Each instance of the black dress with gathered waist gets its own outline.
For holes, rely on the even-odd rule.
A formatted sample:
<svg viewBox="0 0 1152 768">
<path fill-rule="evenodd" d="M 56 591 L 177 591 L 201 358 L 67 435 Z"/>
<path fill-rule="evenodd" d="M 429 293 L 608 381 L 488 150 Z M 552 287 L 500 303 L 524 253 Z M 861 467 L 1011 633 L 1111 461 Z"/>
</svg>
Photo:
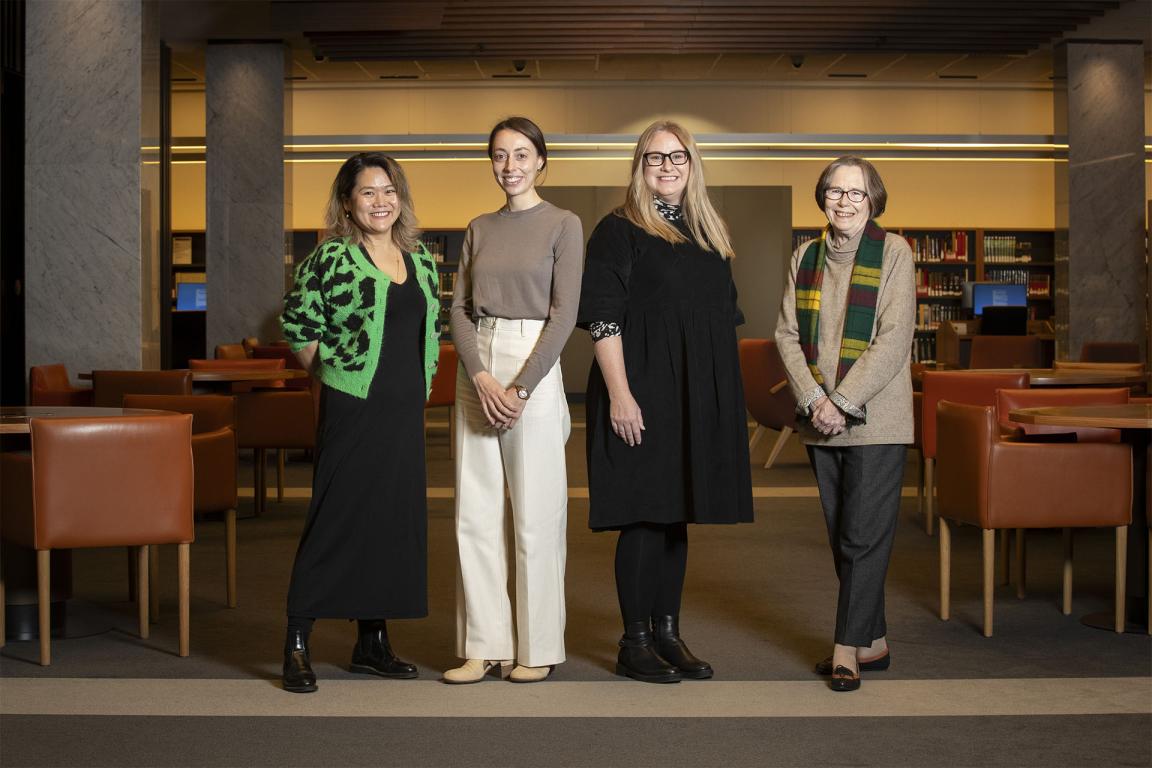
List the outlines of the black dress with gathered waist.
<svg viewBox="0 0 1152 768">
<path fill-rule="evenodd" d="M 619 322 L 628 384 L 640 408 L 645 428 L 640 445 L 631 447 L 613 433 L 610 422 L 610 400 L 600 367 L 593 363 L 587 389 L 587 453 L 589 480 L 590 527 L 610 530 L 635 523 L 750 523 L 753 517 L 745 403 L 740 372 L 736 328 L 742 322 L 729 262 L 713 251 L 698 247 L 682 223 L 677 224 L 690 240 L 676 245 L 651 235 L 620 216 L 611 213 L 599 223 L 588 244 L 579 316 L 581 327 L 597 322 Z"/>
<path fill-rule="evenodd" d="M 358 398 L 327 386 L 323 387 L 312 500 L 292 574 L 288 597 L 288 616 L 367 619 L 412 618 L 427 616 L 427 525 L 423 411 L 425 399 L 424 347 L 425 299 L 409 255 L 404 255 L 408 276 L 404 283 L 389 282 L 379 362 L 366 399 Z"/>
</svg>

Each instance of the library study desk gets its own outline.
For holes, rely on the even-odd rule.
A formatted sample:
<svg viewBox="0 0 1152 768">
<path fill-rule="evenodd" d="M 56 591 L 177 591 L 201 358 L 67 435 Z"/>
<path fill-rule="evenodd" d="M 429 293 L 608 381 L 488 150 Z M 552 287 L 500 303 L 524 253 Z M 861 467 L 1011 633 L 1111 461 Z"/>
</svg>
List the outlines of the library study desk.
<svg viewBox="0 0 1152 768">
<path fill-rule="evenodd" d="M 1149 444 L 1152 437 L 1152 405 L 1144 404 L 1060 406 L 1011 410 L 1009 420 L 1020 423 L 1055 426 L 1112 428 L 1121 430 L 1122 439 L 1133 448 L 1133 509 L 1128 541 L 1127 564 L 1128 623 L 1126 632 L 1152 632 L 1149 617 L 1152 611 L 1152 572 L 1149 568 L 1149 551 L 1152 546 L 1152 533 L 1147 525 L 1150 518 L 1148 507 L 1152 500 L 1152 479 L 1149 475 Z M 1088 614 L 1081 620 L 1087 625 L 1111 630 L 1111 614 Z"/>
</svg>

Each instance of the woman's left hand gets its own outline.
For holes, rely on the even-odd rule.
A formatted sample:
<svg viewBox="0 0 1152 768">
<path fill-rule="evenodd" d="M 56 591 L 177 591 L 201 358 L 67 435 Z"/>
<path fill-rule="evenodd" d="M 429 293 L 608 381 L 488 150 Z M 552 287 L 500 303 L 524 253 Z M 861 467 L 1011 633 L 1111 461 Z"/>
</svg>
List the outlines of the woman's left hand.
<svg viewBox="0 0 1152 768">
<path fill-rule="evenodd" d="M 820 433 L 827 436 L 833 436 L 842 433 L 847 426 L 845 416 L 826 395 L 815 402 L 810 409 L 812 426 Z"/>
</svg>

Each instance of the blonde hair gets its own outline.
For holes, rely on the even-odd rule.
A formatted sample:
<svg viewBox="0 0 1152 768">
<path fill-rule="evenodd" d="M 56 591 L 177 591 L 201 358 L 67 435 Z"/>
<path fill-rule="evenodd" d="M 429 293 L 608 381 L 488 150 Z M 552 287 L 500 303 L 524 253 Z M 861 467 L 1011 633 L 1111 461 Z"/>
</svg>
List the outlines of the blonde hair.
<svg viewBox="0 0 1152 768">
<path fill-rule="evenodd" d="M 325 212 L 325 222 L 328 238 L 347 238 L 358 245 L 363 243 L 363 233 L 348 214 L 345 204 L 349 203 L 355 190 L 356 180 L 360 172 L 368 168 L 380 168 L 386 173 L 396 190 L 399 210 L 397 218 L 391 229 L 391 239 L 403 252 L 411 252 L 415 250 L 420 234 L 406 177 L 399 163 L 391 157 L 379 152 L 356 153 L 347 159 L 338 172 L 332 184 Z"/>
<path fill-rule="evenodd" d="M 672 121 L 656 121 L 639 136 L 634 153 L 631 177 L 624 205 L 617 209 L 616 213 L 652 235 L 673 243 L 687 242 L 687 238 L 674 226 L 661 216 L 652 202 L 653 194 L 645 182 L 643 156 L 649 143 L 657 133 L 666 132 L 676 137 L 688 152 L 691 169 L 681 203 L 682 215 L 695 243 L 702 248 L 718 252 L 723 258 L 731 259 L 735 256 L 727 226 L 712 204 L 707 194 L 702 161 L 692 134 L 682 126 Z"/>
</svg>

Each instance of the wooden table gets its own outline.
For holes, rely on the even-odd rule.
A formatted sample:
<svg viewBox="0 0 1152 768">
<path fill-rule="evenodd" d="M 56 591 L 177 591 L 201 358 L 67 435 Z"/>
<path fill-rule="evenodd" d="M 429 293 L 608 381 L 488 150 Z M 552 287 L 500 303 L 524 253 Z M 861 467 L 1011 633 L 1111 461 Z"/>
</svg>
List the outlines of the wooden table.
<svg viewBox="0 0 1152 768">
<path fill-rule="evenodd" d="M 29 418 L 84 418 L 141 417 L 171 414 L 175 412 L 149 409 L 104 408 L 86 407 L 26 406 L 0 406 L 0 434 L 29 434 Z"/>
<path fill-rule="evenodd" d="M 1149 444 L 1152 437 L 1152 405 L 1145 404 L 1058 406 L 1011 410 L 1008 419 L 1018 423 L 1053 426 L 1109 428 L 1121 429 L 1122 439 L 1132 445 L 1134 478 L 1132 521 L 1129 534 L 1127 559 L 1128 631 L 1145 632 L 1152 630 L 1149 619 L 1152 608 L 1148 603 L 1152 592 L 1152 578 L 1148 566 L 1149 551 L 1152 547 L 1152 533 L 1148 529 L 1149 505 L 1152 501 L 1152 479 L 1149 475 Z M 1091 614 L 1082 618 L 1084 624 L 1112 630 L 1111 614 Z"/>
<path fill-rule="evenodd" d="M 308 377 L 308 373 L 300 369 L 191 369 L 193 383 L 224 383 L 281 381 Z M 91 380 L 93 375 L 89 372 L 77 374 L 80 380 Z"/>
<path fill-rule="evenodd" d="M 1030 377 L 1030 384 L 1034 387 L 1067 387 L 1076 386 L 1109 387 L 1121 386 L 1126 387 L 1148 383 L 1148 374 L 1144 372 L 1113 371 L 1098 369 L 1064 369 L 1042 368 L 1031 369 L 1009 368 L 997 369 L 966 369 L 973 372 L 984 373 L 1016 373 L 1027 372 Z"/>
</svg>

